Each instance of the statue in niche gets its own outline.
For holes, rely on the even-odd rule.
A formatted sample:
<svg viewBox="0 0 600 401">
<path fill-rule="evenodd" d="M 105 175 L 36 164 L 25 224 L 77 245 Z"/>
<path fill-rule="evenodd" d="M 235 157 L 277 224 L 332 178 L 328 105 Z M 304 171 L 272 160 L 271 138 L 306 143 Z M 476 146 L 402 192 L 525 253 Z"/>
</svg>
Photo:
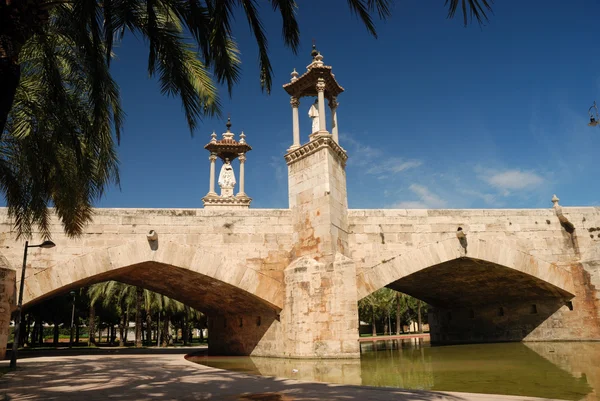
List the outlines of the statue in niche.
<svg viewBox="0 0 600 401">
<path fill-rule="evenodd" d="M 308 114 L 309 116 L 312 120 L 312 133 L 318 132 L 320 129 L 319 118 L 318 103 L 318 99 L 316 99 L 314 103 L 310 108 Z"/>
<path fill-rule="evenodd" d="M 233 168 L 228 158 L 226 158 L 224 163 L 221 169 L 219 174 L 218 183 L 222 190 L 222 194 L 222 195 L 226 196 L 228 195 L 232 195 L 233 191 L 233 187 L 235 186 L 236 182 L 234 173 Z M 229 189 L 229 191 L 223 191 L 225 189 Z"/>
</svg>

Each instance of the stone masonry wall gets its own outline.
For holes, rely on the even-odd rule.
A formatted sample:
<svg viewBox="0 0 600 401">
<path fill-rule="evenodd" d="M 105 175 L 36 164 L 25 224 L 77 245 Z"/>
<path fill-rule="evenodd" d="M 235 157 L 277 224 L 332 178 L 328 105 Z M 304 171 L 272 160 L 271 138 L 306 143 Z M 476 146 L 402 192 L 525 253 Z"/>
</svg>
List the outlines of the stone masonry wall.
<svg viewBox="0 0 600 401">
<path fill-rule="evenodd" d="M 289 175 L 289 194 L 294 234 L 293 261 L 284 271 L 286 293 L 281 318 L 285 347 L 283 356 L 306 357 L 355 358 L 359 356 L 356 275 L 355 263 L 346 256 L 348 252 L 348 219 L 345 169 L 345 154 L 330 137 L 320 137 L 287 155 Z"/>
<path fill-rule="evenodd" d="M 293 259 L 308 255 L 318 260 L 326 259 L 332 262 L 336 252 L 347 254 L 348 250 L 347 241 L 347 209 L 346 178 L 343 163 L 339 156 L 328 146 L 332 142 L 326 142 L 303 157 L 288 163 L 289 198 L 293 224 L 293 230 L 292 237 L 294 245 L 292 252 Z"/>
<path fill-rule="evenodd" d="M 217 211 L 198 209 L 96 209 L 93 223 L 87 226 L 81 238 L 66 238 L 57 219 L 51 224 L 52 239 L 56 244 L 56 248 L 48 249 L 33 248 L 29 251 L 27 277 L 33 277 L 52 267 L 66 266 L 68 261 L 90 255 L 102 249 L 109 249 L 142 241 L 148 247 L 146 236 L 150 230 L 155 230 L 159 237 L 156 245 L 159 251 L 164 250 L 170 243 L 193 252 L 197 246 L 210 250 L 214 254 L 226 256 L 228 261 L 241 263 L 257 272 L 260 276 L 264 275 L 278 282 L 283 282 L 283 270 L 290 262 L 290 251 L 292 244 L 290 210 L 274 210 L 256 209 Z M 16 240 L 6 209 L 0 209 L 0 247 L 9 267 L 20 271 L 24 241 Z M 29 290 L 26 279 L 25 304 L 38 294 Z M 42 240 L 35 234 L 31 243 Z M 184 259 L 186 255 L 177 255 Z M 116 268 L 125 266 L 112 266 Z M 85 269 L 85 265 L 79 268 Z"/>
</svg>

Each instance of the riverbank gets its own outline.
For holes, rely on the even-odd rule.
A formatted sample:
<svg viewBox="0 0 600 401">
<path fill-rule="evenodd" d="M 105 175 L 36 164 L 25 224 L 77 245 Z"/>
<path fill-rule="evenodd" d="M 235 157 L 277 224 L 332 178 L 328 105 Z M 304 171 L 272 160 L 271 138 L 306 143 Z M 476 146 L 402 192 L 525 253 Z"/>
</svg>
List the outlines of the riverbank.
<svg viewBox="0 0 600 401">
<path fill-rule="evenodd" d="M 212 368 L 195 364 L 186 360 L 184 355 L 201 349 L 200 347 L 188 348 L 125 350 L 103 354 L 81 355 L 74 353 L 70 355 L 35 357 L 19 360 L 18 370 L 7 373 L 0 378 L 0 400 L 83 400 L 87 401 L 126 400 L 201 400 L 305 401 L 311 400 L 378 401 L 493 401 L 542 400 L 534 398 L 496 395 L 422 391 L 410 391 L 357 386 L 338 385 L 254 376 Z M 1 361 L 0 368 L 8 366 L 8 361 Z"/>
</svg>

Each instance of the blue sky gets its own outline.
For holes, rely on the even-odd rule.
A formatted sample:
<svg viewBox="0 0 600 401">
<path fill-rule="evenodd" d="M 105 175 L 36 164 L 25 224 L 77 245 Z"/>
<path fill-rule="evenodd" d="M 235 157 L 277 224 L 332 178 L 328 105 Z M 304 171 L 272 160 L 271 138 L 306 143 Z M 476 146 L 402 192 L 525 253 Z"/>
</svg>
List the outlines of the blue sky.
<svg viewBox="0 0 600 401">
<path fill-rule="evenodd" d="M 464 29 L 460 19 L 447 20 L 443 1 L 398 0 L 391 19 L 377 24 L 379 39 L 372 38 L 349 11 L 344 0 L 301 0 L 298 15 L 303 43 L 297 56 L 282 45 L 280 19 L 266 3 L 262 8 L 275 75 L 273 93 L 267 97 L 259 87 L 256 47 L 245 19 L 238 17 L 233 28 L 242 54 L 243 74 L 230 99 L 225 90 L 221 91 L 223 111 L 231 114 L 234 133 L 243 130 L 253 148 L 246 163 L 246 191 L 257 208 L 287 208 L 287 168 L 283 156 L 292 141 L 290 99 L 282 88 L 294 66 L 302 73 L 308 63 L 312 37 L 345 91 L 339 98 L 338 120 L 342 145 L 349 154 L 347 173 L 350 208 L 511 208 L 550 207 L 552 194 L 557 193 L 563 205 L 600 205 L 600 128 L 587 127 L 587 110 L 595 98 L 600 101 L 600 31 L 597 20 L 600 4 L 593 0 L 570 2 L 556 0 L 496 1 L 490 23 L 481 28 L 476 23 Z M 157 82 L 146 75 L 147 47 L 130 34 L 116 50 L 118 58 L 112 68 L 121 89 L 127 118 L 119 152 L 121 163 L 121 189 L 111 188 L 97 206 L 104 207 L 199 208 L 208 189 L 209 169 L 208 152 L 203 149 L 214 129 L 221 136 L 225 120 L 206 119 L 191 137 L 178 99 L 161 97 Z M 302 143 L 307 142 L 310 124 L 307 114 L 311 100 L 303 99 L 300 107 Z"/>
</svg>

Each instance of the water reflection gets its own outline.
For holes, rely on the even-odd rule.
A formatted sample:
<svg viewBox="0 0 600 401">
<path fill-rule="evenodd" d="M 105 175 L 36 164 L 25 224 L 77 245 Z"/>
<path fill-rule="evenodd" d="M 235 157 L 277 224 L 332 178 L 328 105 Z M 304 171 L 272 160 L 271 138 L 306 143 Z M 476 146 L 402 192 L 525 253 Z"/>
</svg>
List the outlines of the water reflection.
<svg viewBox="0 0 600 401">
<path fill-rule="evenodd" d="M 445 391 L 489 393 L 575 400 L 597 400 L 600 387 L 600 343 L 512 343 L 446 346 L 432 347 L 427 343 L 409 340 L 389 342 L 363 343 L 361 360 L 306 360 L 250 357 L 192 357 L 192 361 L 214 367 L 260 375 L 293 378 L 298 380 Z"/>
</svg>

